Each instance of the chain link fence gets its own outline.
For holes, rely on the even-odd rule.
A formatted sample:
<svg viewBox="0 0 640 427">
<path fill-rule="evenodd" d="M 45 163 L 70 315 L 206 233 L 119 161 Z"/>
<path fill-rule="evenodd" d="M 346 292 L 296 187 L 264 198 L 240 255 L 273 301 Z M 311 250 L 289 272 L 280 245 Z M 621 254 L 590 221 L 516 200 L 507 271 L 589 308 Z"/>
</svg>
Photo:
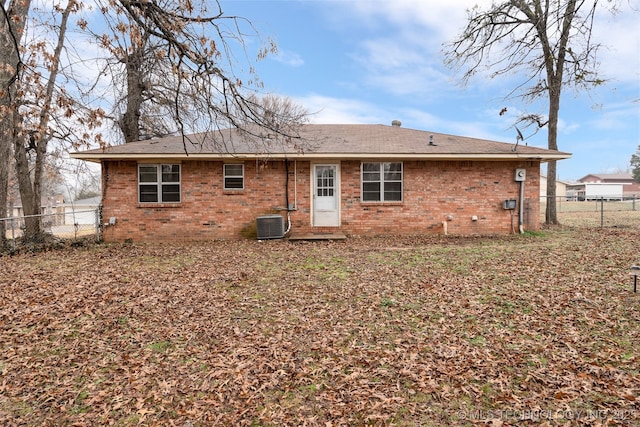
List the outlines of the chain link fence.
<svg viewBox="0 0 640 427">
<path fill-rule="evenodd" d="M 608 200 L 604 198 L 593 200 L 573 200 L 566 197 L 556 197 L 556 203 L 557 214 L 560 224 L 571 227 L 592 228 L 640 228 L 640 195 L 620 200 Z M 38 218 L 45 235 L 65 240 L 95 239 L 101 241 L 101 206 L 95 209 L 79 210 L 73 209 L 66 211 L 49 214 L 0 218 L 0 222 L 5 222 L 6 236 L 11 246 L 17 247 L 25 231 L 27 218 Z M 542 224 L 545 220 L 546 200 L 543 196 L 540 203 L 540 220 Z M 527 204 L 525 211 L 525 224 L 531 220 L 530 211 Z"/>
<path fill-rule="evenodd" d="M 556 203 L 557 214 L 560 224 L 573 227 L 592 228 L 611 228 L 615 227 L 626 228 L 640 228 L 640 196 L 635 196 L 619 199 L 608 199 L 603 197 L 590 200 L 576 200 L 572 198 L 562 197 L 556 197 Z M 541 222 L 545 222 L 546 200 L 547 199 L 543 198 L 540 205 L 541 209 Z"/>
<path fill-rule="evenodd" d="M 101 207 L 94 209 L 82 210 L 72 209 L 50 214 L 8 217 L 0 219 L 5 224 L 6 234 L 9 244 L 16 248 L 25 232 L 26 227 L 30 218 L 37 218 L 40 223 L 40 227 L 44 234 L 43 240 L 49 237 L 65 240 L 77 240 L 89 238 L 99 241 L 101 237 L 100 233 L 101 229 L 100 225 L 101 221 Z"/>
</svg>

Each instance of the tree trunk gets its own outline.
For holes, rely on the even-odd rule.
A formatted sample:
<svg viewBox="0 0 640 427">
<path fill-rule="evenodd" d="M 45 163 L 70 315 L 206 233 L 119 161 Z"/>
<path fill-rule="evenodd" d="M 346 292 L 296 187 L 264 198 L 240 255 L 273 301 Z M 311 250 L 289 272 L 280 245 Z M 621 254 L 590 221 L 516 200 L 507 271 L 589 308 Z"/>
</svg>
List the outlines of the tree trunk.
<svg viewBox="0 0 640 427">
<path fill-rule="evenodd" d="M 556 176 L 557 172 L 556 167 L 556 160 L 551 160 L 547 166 L 547 177 L 546 200 L 545 220 L 545 224 L 550 225 L 554 225 L 558 224 L 557 214 L 556 181 Z"/>
<path fill-rule="evenodd" d="M 14 140 L 14 152 L 19 188 L 25 216 L 25 231 L 24 240 L 38 242 L 43 240 L 41 201 L 42 178 L 47 152 L 47 146 L 49 138 L 48 127 L 53 97 L 59 66 L 60 58 L 64 44 L 68 19 L 70 15 L 77 7 L 75 0 L 69 0 L 62 14 L 56 46 L 48 64 L 50 72 L 44 94 L 39 94 L 43 99 L 39 115 L 38 128 L 29 134 L 30 142 L 27 147 L 23 137 L 18 136 Z M 33 177 L 33 182 L 31 178 L 28 150 L 34 150 L 35 157 Z"/>
<path fill-rule="evenodd" d="M 42 237 L 41 217 L 35 215 L 40 215 L 40 201 L 36 199 L 32 182 L 27 152 L 23 138 L 16 134 L 14 138 L 14 156 L 18 183 L 25 221 L 24 239 L 28 241 L 39 241 Z"/>
<path fill-rule="evenodd" d="M 547 171 L 546 206 L 545 217 L 545 223 L 548 225 L 555 225 L 559 224 L 557 216 L 556 180 L 557 176 L 556 161 L 554 160 L 548 162 Z M 557 141 L 560 95 L 559 83 L 552 82 L 550 84 L 549 112 L 548 133 L 548 148 L 554 151 L 558 149 Z"/>
<path fill-rule="evenodd" d="M 8 216 L 8 182 L 10 162 L 9 160 L 10 156 L 10 141 L 8 137 L 7 118 L 5 115 L 0 121 L 0 218 L 4 218 Z M 0 252 L 6 251 L 8 248 L 7 232 L 6 221 L 0 220 Z"/>
<path fill-rule="evenodd" d="M 141 108 L 144 101 L 143 94 L 145 87 L 145 83 L 142 68 L 143 57 L 144 53 L 143 48 L 137 48 L 124 60 L 127 79 L 127 87 L 126 110 L 120 121 L 120 127 L 123 133 L 126 143 L 131 142 L 138 141 L 140 137 L 140 126 Z"/>
<path fill-rule="evenodd" d="M 553 150 L 558 150 L 557 139 L 561 92 L 563 84 L 564 66 L 567 51 L 567 47 L 573 22 L 576 12 L 576 4 L 577 0 L 569 0 L 566 5 L 562 20 L 562 29 L 556 55 L 554 55 L 545 31 L 543 38 L 541 34 L 541 41 L 545 59 L 545 65 L 547 72 L 547 80 L 549 100 L 548 145 L 548 149 Z M 545 216 L 545 222 L 549 225 L 555 225 L 559 223 L 557 216 L 556 183 L 557 172 L 556 167 L 556 161 L 550 161 L 548 165 L 547 180 L 547 200 Z"/>
<path fill-rule="evenodd" d="M 7 217 L 8 193 L 8 181 L 10 165 L 10 158 L 11 148 L 19 134 L 18 129 L 19 124 L 17 115 L 18 107 L 16 100 L 16 81 L 18 80 L 22 63 L 18 49 L 32 0 L 11 1 L 0 16 L 0 218 Z M 0 249 L 7 249 L 6 222 L 0 220 Z M 4 9 L 6 1 L 1 5 Z"/>
</svg>

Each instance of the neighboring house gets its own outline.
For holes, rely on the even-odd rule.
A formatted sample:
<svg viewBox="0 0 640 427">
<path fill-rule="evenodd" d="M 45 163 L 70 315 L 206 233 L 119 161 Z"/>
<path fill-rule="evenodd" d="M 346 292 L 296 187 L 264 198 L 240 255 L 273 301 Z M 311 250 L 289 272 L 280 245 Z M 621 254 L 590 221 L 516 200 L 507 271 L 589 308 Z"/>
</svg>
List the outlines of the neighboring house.
<svg viewBox="0 0 640 427">
<path fill-rule="evenodd" d="M 568 183 L 560 180 L 556 180 L 556 197 L 564 199 L 567 194 L 567 187 Z M 540 175 L 540 196 L 543 202 L 546 200 L 546 196 L 547 178 L 545 175 Z"/>
<path fill-rule="evenodd" d="M 295 144 L 287 144 L 273 134 L 257 138 L 234 129 L 187 137 L 174 136 L 73 153 L 73 158 L 102 163 L 103 221 L 107 225 L 102 235 L 107 242 L 131 239 L 138 241 L 230 239 L 248 235 L 259 216 L 258 226 L 280 218 L 293 233 L 343 233 L 347 235 L 378 235 L 435 233 L 464 234 L 506 234 L 518 229 L 520 205 L 525 219 L 525 230 L 539 229 L 540 162 L 570 158 L 568 153 L 512 144 L 401 128 L 395 121 L 393 126 L 377 125 L 304 125 Z M 522 184 L 525 201 L 518 200 Z"/>
<path fill-rule="evenodd" d="M 630 173 L 618 173 L 614 174 L 589 174 L 577 181 L 580 183 L 590 183 L 613 184 L 619 184 L 623 186 L 622 189 L 623 197 L 627 198 L 640 197 L 640 184 L 633 179 L 633 175 Z"/>
<path fill-rule="evenodd" d="M 610 200 L 623 200 L 623 184 L 607 183 L 574 183 L 567 186 L 567 200 L 574 201 L 601 200 L 599 199 Z"/>
<path fill-rule="evenodd" d="M 64 211 L 64 225 L 72 225 L 76 224 L 81 225 L 96 225 L 98 222 L 97 212 L 101 201 L 101 196 L 94 197 L 78 200 L 62 204 Z"/>
<path fill-rule="evenodd" d="M 61 206 L 64 202 L 63 194 L 54 194 L 54 195 L 41 196 L 41 213 L 44 215 L 56 215 L 62 212 Z M 14 197 L 10 197 L 8 201 L 7 217 L 21 217 L 25 214 L 22 205 L 19 195 L 15 195 Z"/>
<path fill-rule="evenodd" d="M 41 197 L 41 204 L 42 224 L 45 230 L 50 231 L 52 226 L 61 224 L 63 210 L 62 205 L 64 201 L 62 194 L 55 194 Z M 6 218 L 15 218 L 6 223 L 7 230 L 16 229 L 20 228 L 24 226 L 24 210 L 20 199 L 19 194 L 11 194 L 8 199 L 7 213 Z"/>
</svg>

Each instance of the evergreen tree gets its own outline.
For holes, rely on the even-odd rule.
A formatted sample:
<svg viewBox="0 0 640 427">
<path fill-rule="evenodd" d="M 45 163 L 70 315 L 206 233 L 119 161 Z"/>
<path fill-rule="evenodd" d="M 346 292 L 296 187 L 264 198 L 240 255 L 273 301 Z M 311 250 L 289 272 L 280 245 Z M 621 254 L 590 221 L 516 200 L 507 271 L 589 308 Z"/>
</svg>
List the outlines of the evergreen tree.
<svg viewBox="0 0 640 427">
<path fill-rule="evenodd" d="M 640 144 L 637 149 L 636 153 L 631 156 L 630 164 L 634 180 L 639 183 L 640 183 Z"/>
</svg>

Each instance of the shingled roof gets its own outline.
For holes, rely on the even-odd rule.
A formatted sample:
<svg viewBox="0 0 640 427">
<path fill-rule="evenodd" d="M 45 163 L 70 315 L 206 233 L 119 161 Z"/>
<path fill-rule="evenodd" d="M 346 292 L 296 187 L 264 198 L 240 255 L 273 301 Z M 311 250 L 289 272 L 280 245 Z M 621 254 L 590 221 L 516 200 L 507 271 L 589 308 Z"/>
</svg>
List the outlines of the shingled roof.
<svg viewBox="0 0 640 427">
<path fill-rule="evenodd" d="M 499 160 L 532 159 L 543 161 L 566 159 L 572 156 L 568 153 L 521 145 L 486 140 L 404 128 L 397 126 L 354 124 L 309 124 L 301 127 L 295 138 L 284 138 L 275 134 L 256 131 L 251 133 L 230 129 L 186 136 L 173 136 L 113 146 L 103 149 L 89 150 L 70 154 L 72 158 L 98 162 L 102 160 L 153 159 L 180 159 L 209 160 L 225 158 L 354 159 L 370 159 L 374 158 L 428 160 Z"/>
</svg>

